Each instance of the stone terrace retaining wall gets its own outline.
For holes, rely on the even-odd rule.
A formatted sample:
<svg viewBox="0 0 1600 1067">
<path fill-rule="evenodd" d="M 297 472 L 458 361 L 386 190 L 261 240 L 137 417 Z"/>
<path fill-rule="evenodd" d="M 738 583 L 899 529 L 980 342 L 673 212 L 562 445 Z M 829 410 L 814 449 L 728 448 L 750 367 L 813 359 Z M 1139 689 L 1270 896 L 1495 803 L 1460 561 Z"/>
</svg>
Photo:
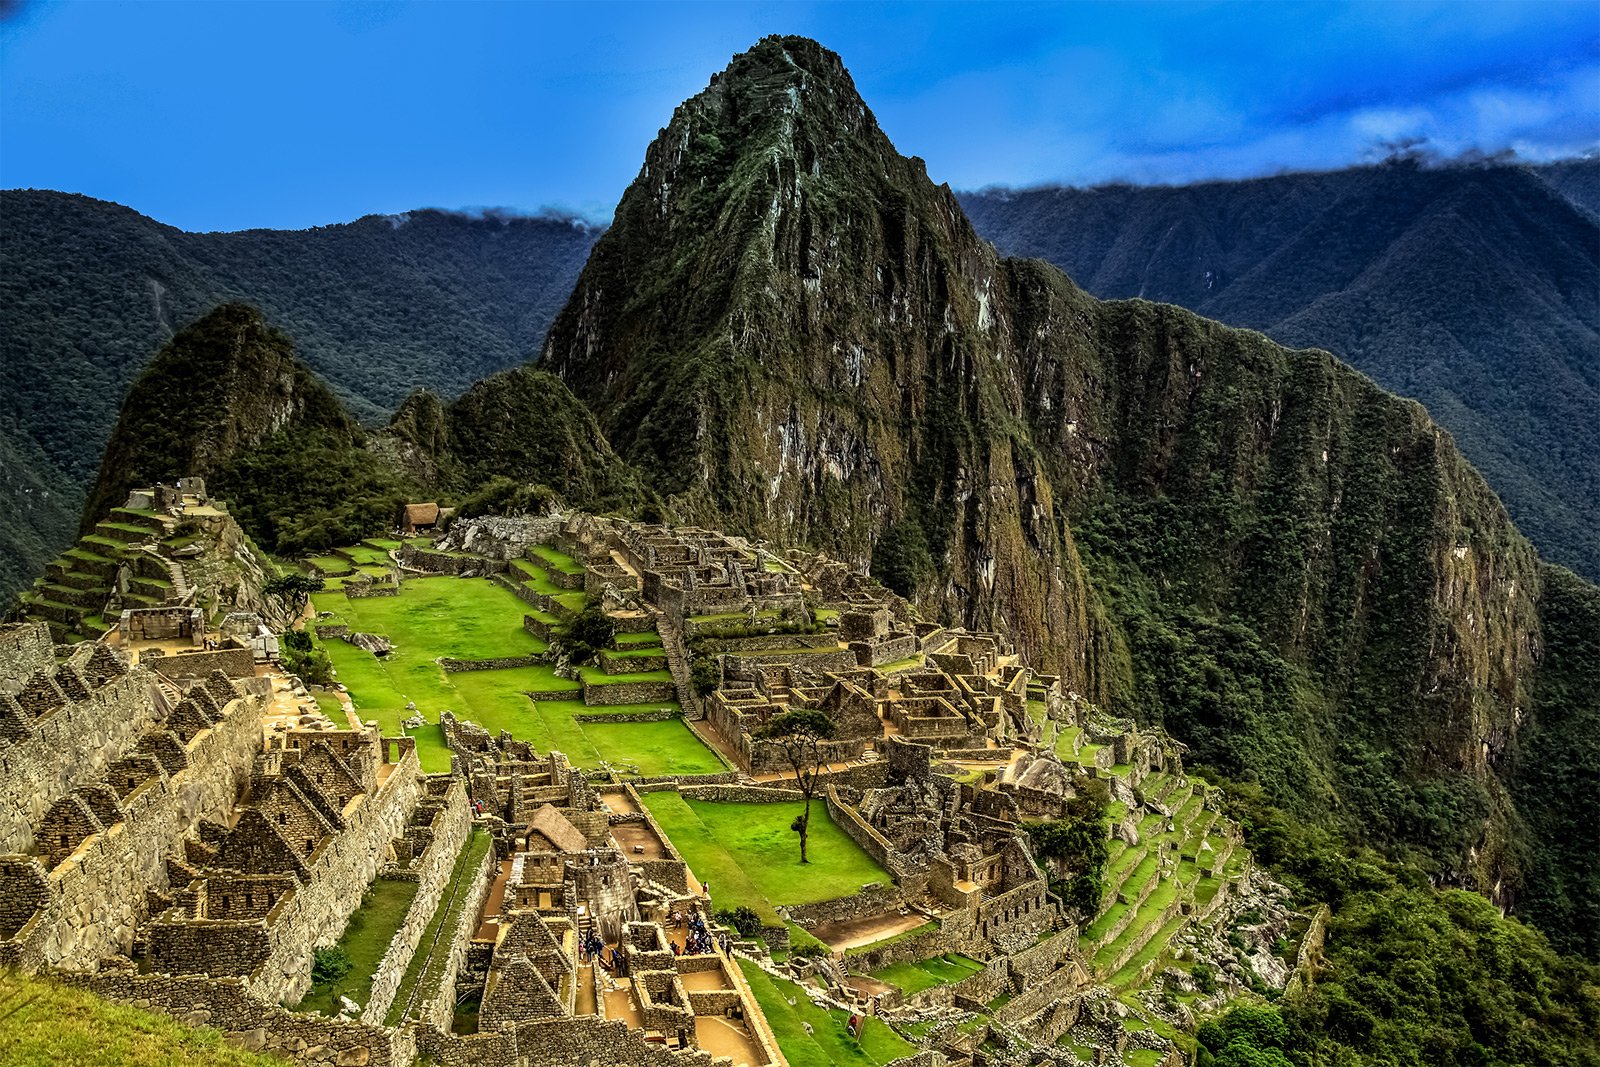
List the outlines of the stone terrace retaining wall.
<svg viewBox="0 0 1600 1067">
<path fill-rule="evenodd" d="M 196 678 L 205 678 L 214 670 L 220 670 L 230 678 L 253 677 L 255 665 L 252 650 L 245 648 L 236 648 L 207 651 L 187 652 L 150 658 L 149 665 L 166 677 L 175 681 Z"/>
<path fill-rule="evenodd" d="M 400 564 L 410 569 L 436 575 L 474 576 L 501 573 L 508 569 L 508 562 L 472 556 L 458 556 L 404 544 L 398 551 Z"/>
<path fill-rule="evenodd" d="M 342 590 L 347 599 L 356 599 L 398 596 L 399 592 L 398 586 L 382 583 L 365 584 L 357 583 L 343 585 Z"/>
<path fill-rule="evenodd" d="M 670 681 L 594 684 L 584 681 L 582 687 L 584 703 L 591 705 L 609 705 L 677 701 L 676 689 Z"/>
<path fill-rule="evenodd" d="M 903 894 L 893 885 L 877 885 L 870 889 L 861 890 L 837 899 L 809 904 L 788 906 L 784 909 L 790 919 L 803 926 L 809 927 L 819 923 L 850 921 L 861 917 L 899 910 L 904 904 Z"/>
<path fill-rule="evenodd" d="M 253 1051 L 263 1051 L 306 1064 L 375 1067 L 408 1067 L 416 1060 L 416 1046 L 411 1034 L 403 1030 L 390 1030 L 354 1021 L 292 1012 L 252 996 L 238 979 L 151 975 L 121 971 L 87 975 L 65 975 L 62 980 L 88 989 L 108 999 L 167 1014 L 187 1024 L 220 1028 L 231 1043 Z"/>
<path fill-rule="evenodd" d="M 453 777 L 444 798 L 444 805 L 434 823 L 435 835 L 433 841 L 414 867 L 419 889 L 401 926 L 392 939 L 374 975 L 369 998 L 361 1014 L 362 1021 L 381 1026 L 397 992 L 413 954 L 431 919 L 450 878 L 455 861 L 470 832 L 472 817 L 463 779 Z"/>
<path fill-rule="evenodd" d="M 465 660 L 441 657 L 438 662 L 446 673 L 452 673 L 504 669 L 532 666 L 544 661 L 540 655 L 529 655 L 477 660 Z"/>
<path fill-rule="evenodd" d="M 644 712 L 614 713 L 610 714 L 599 712 L 586 714 L 580 713 L 572 716 L 575 721 L 582 723 L 625 723 L 656 722 L 682 718 L 683 714 L 681 709 L 666 709 Z"/>
<path fill-rule="evenodd" d="M 918 961 L 959 949 L 958 940 L 942 927 L 936 926 L 884 945 L 863 947 L 845 952 L 844 964 L 847 970 L 869 972 L 897 963 Z"/>
<path fill-rule="evenodd" d="M 712 784 L 708 785 L 687 785 L 678 790 L 684 797 L 698 800 L 741 803 L 759 803 L 792 802 L 803 799 L 797 788 L 793 790 L 760 786 L 736 784 Z"/>
</svg>

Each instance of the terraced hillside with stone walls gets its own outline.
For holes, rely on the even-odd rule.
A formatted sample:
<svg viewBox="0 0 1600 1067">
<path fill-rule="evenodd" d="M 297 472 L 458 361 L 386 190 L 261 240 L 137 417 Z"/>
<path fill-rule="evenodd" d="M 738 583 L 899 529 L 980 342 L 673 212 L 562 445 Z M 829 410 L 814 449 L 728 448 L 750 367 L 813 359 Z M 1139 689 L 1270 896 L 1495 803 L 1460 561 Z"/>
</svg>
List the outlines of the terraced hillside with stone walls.
<svg viewBox="0 0 1600 1067">
<path fill-rule="evenodd" d="M 617 615 L 608 644 L 583 665 L 564 662 L 561 651 L 569 626 L 589 604 L 583 565 L 546 544 L 534 544 L 508 561 L 414 537 L 404 542 L 375 539 L 306 562 L 329 586 L 311 598 L 317 616 L 310 627 L 360 716 L 415 735 L 426 769 L 448 770 L 450 753 L 440 719 L 447 711 L 455 723 L 470 723 L 495 736 L 504 731 L 545 751 L 560 751 L 584 768 L 610 767 L 637 776 L 722 773 L 726 765 L 681 723 L 682 709 L 652 617 Z M 380 654 L 367 650 L 362 634 L 381 638 Z"/>
</svg>

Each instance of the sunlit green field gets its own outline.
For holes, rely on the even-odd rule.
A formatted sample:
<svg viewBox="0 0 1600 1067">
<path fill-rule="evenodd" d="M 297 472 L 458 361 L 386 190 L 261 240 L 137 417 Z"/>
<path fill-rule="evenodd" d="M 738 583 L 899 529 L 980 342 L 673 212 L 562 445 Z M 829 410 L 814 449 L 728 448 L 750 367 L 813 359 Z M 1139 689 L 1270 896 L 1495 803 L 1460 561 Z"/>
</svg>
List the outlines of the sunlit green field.
<svg viewBox="0 0 1600 1067">
<path fill-rule="evenodd" d="M 542 664 L 485 671 L 445 672 L 437 661 L 439 656 L 467 660 L 529 655 L 544 651 L 547 645 L 521 628 L 527 605 L 503 588 L 486 580 L 441 577 L 406 580 L 398 596 L 349 599 L 337 591 L 314 595 L 314 607 L 357 631 L 380 634 L 390 639 L 395 650 L 381 659 L 336 638 L 322 642 L 361 719 L 378 721 L 388 735 L 397 735 L 413 701 L 428 725 L 414 733 L 424 771 L 448 771 L 450 754 L 436 724 L 445 709 L 496 734 L 505 729 L 543 751 L 559 750 L 580 767 L 595 768 L 607 763 L 623 772 L 643 775 L 719 773 L 727 768 L 680 720 L 640 723 L 581 723 L 574 717 L 581 714 L 615 715 L 677 707 L 675 700 L 658 704 L 585 707 L 579 682 L 557 677 L 552 666 Z M 668 671 L 614 677 L 585 671 L 592 684 L 671 680 Z M 534 701 L 529 692 L 562 694 L 558 700 Z"/>
</svg>

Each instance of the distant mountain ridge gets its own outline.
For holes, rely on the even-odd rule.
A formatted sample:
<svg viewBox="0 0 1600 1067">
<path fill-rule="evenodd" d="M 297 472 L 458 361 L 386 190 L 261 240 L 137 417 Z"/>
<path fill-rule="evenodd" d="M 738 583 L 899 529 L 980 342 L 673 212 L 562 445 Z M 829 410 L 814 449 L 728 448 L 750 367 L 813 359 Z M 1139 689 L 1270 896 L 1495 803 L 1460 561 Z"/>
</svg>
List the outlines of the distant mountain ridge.
<svg viewBox="0 0 1600 1067">
<path fill-rule="evenodd" d="M 13 189 L 0 195 L 0 394 L 13 399 L 0 416 L 0 600 L 23 586 L 72 540 L 83 498 L 131 382 L 176 330 L 229 300 L 247 301 L 295 338 L 299 353 L 360 420 L 381 423 L 419 385 L 452 397 L 492 372 L 520 364 L 536 352 L 599 231 L 571 220 L 422 210 L 299 231 L 255 230 L 197 234 L 171 228 L 123 206 L 74 194 Z"/>
<path fill-rule="evenodd" d="M 1133 297 L 1175 303 L 1227 323 L 1256 328 L 1288 346 L 1325 348 L 1369 374 L 1387 389 L 1418 400 L 1451 432 L 1546 557 L 1600 580 L 1600 264 L 1600 160 L 1579 160 L 1537 167 L 1492 165 L 1427 168 L 1404 164 L 1172 187 L 1037 188 L 960 194 L 961 202 L 978 231 L 1008 254 L 1046 259 L 1102 298 Z"/>
</svg>

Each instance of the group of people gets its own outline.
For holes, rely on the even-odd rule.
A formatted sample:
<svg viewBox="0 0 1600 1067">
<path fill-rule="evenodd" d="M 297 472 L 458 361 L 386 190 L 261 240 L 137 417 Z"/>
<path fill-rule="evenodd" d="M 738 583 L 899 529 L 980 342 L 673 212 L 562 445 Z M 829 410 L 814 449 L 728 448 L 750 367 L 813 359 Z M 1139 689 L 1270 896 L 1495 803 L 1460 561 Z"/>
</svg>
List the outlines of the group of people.
<svg viewBox="0 0 1600 1067">
<path fill-rule="evenodd" d="M 614 947 L 608 947 L 598 934 L 591 930 L 579 939 L 580 962 L 586 963 L 593 961 L 607 971 L 611 977 L 620 978 L 628 977 L 630 973 L 630 962 L 626 948 L 620 943 Z"/>
<path fill-rule="evenodd" d="M 697 907 L 690 911 L 674 909 L 670 916 L 673 926 L 686 931 L 682 942 L 673 941 L 674 955 L 710 953 L 719 950 L 725 955 L 731 950 L 731 939 L 725 930 L 713 935 L 707 925 L 704 917 Z"/>
</svg>

